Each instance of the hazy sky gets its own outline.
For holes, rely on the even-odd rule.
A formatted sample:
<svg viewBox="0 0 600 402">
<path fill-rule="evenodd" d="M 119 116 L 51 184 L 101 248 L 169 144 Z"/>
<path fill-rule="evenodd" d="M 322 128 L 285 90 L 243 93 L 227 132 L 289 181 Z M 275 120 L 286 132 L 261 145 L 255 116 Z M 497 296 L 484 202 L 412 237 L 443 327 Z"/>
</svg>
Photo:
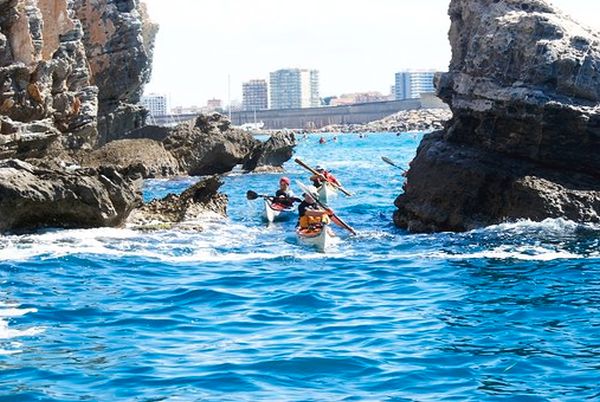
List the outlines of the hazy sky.
<svg viewBox="0 0 600 402">
<path fill-rule="evenodd" d="M 169 95 L 170 106 L 204 105 L 207 99 L 215 97 L 228 101 L 228 76 L 231 76 L 231 99 L 241 99 L 241 82 L 257 78 L 268 79 L 268 72 L 281 68 L 296 67 L 320 70 L 321 97 L 345 93 L 374 90 L 389 94 L 395 72 L 407 68 L 430 68 L 446 70 L 450 59 L 450 48 L 447 37 L 450 22 L 447 13 L 449 0 L 172 0 L 143 0 L 148 4 L 150 15 L 160 26 L 155 49 L 152 81 L 146 86 L 146 93 L 155 92 Z M 551 0 L 555 5 L 583 23 L 600 30 L 600 0 Z"/>
</svg>

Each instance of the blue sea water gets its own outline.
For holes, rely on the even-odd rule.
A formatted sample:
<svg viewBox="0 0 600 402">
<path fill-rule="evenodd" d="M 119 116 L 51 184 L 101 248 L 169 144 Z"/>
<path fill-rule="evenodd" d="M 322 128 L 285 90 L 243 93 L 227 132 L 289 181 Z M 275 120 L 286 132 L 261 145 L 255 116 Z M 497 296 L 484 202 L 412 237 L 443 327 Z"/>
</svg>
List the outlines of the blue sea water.
<svg viewBox="0 0 600 402">
<path fill-rule="evenodd" d="M 296 154 L 311 164 L 321 163 L 333 171 L 356 196 L 333 201 L 336 211 L 360 233 L 354 238 L 339 232 L 341 242 L 324 254 L 296 242 L 291 221 L 267 226 L 261 217 L 262 202 L 245 200 L 248 188 L 264 194 L 276 191 L 278 174 L 229 174 L 222 190 L 230 196 L 229 219 L 206 218 L 204 233 L 175 230 L 144 233 L 125 229 L 57 230 L 28 235 L 0 236 L 0 401 L 200 401 L 600 401 L 600 227 L 559 220 L 508 223 L 467 233 L 411 235 L 392 226 L 393 201 L 404 181 L 400 171 L 380 161 L 383 154 L 405 166 L 412 160 L 421 135 L 395 134 L 370 134 L 367 138 L 341 134 L 338 142 L 319 145 L 314 135 L 300 143 Z M 196 179 L 147 181 L 145 191 L 146 199 L 181 191 Z M 308 174 L 291 161 L 286 167 L 292 180 L 306 180 Z"/>
</svg>

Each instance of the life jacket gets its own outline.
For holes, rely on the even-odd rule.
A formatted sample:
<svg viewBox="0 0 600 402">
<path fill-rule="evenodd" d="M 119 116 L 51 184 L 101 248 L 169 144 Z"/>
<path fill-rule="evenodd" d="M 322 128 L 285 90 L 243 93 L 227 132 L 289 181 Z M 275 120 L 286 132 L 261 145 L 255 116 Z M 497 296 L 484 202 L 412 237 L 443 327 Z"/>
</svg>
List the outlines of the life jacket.
<svg viewBox="0 0 600 402">
<path fill-rule="evenodd" d="M 331 221 L 325 212 L 322 216 L 311 216 L 305 215 L 300 217 L 299 224 L 300 228 L 305 229 L 312 227 L 318 226 L 322 226 L 323 224 L 327 224 Z"/>
</svg>

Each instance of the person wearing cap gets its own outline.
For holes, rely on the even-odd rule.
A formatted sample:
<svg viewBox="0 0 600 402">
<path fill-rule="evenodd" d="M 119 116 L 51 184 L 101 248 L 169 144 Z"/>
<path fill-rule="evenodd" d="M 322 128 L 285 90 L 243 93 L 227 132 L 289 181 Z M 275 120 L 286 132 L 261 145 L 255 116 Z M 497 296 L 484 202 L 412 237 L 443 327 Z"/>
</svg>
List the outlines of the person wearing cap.
<svg viewBox="0 0 600 402">
<path fill-rule="evenodd" d="M 314 186 L 318 188 L 326 181 L 334 185 L 334 186 L 341 187 L 341 184 L 334 175 L 318 164 L 315 169 L 319 174 L 311 176 L 310 179 Z"/>
<path fill-rule="evenodd" d="M 326 210 L 321 208 L 317 203 L 311 193 L 305 192 L 303 195 L 303 200 L 298 207 L 299 218 L 298 225 L 301 229 L 307 229 L 309 230 L 324 226 L 322 225 L 330 222 L 329 217 L 332 213 L 331 209 Z"/>
<path fill-rule="evenodd" d="M 289 178 L 284 176 L 280 178 L 279 183 L 279 188 L 276 192 L 274 202 L 286 206 L 292 206 L 297 199 L 295 198 L 293 193 L 290 187 L 291 182 Z"/>
</svg>

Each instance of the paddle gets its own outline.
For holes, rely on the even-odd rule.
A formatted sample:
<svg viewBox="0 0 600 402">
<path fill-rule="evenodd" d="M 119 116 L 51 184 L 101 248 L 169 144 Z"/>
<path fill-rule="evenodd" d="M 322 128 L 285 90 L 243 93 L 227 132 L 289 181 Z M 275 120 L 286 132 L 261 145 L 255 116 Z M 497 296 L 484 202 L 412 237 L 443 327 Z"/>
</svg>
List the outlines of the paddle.
<svg viewBox="0 0 600 402">
<path fill-rule="evenodd" d="M 246 194 L 246 198 L 249 200 L 255 200 L 259 198 L 267 199 L 271 200 L 275 197 L 271 196 L 270 196 L 259 194 L 251 190 L 248 190 Z"/>
<path fill-rule="evenodd" d="M 392 166 L 397 168 L 401 170 L 406 174 L 407 172 L 407 170 L 401 167 L 395 163 L 389 158 L 385 156 L 382 156 L 381 159 L 385 162 L 391 165 Z"/>
<path fill-rule="evenodd" d="M 246 198 L 249 200 L 255 200 L 259 198 L 267 199 L 271 201 L 276 201 L 276 197 L 267 195 L 259 194 L 251 190 L 248 190 L 246 194 Z M 296 197 L 292 197 L 288 199 L 293 202 L 301 202 L 302 200 Z"/>
<path fill-rule="evenodd" d="M 312 168 L 298 158 L 297 157 L 294 161 L 309 171 L 314 175 L 319 176 L 325 182 L 331 185 L 335 188 L 339 190 L 343 193 L 348 196 L 352 196 L 353 195 L 340 185 L 334 184 L 336 183 L 329 182 L 325 176 Z"/>
<path fill-rule="evenodd" d="M 310 189 L 303 184 L 297 181 L 298 186 L 306 193 L 309 193 L 316 202 L 320 207 L 326 210 L 330 210 L 330 208 L 319 200 L 318 194 L 311 192 Z M 354 235 L 357 235 L 356 231 L 334 213 L 332 213 L 331 216 L 334 221 L 340 226 L 347 230 Z"/>
</svg>

